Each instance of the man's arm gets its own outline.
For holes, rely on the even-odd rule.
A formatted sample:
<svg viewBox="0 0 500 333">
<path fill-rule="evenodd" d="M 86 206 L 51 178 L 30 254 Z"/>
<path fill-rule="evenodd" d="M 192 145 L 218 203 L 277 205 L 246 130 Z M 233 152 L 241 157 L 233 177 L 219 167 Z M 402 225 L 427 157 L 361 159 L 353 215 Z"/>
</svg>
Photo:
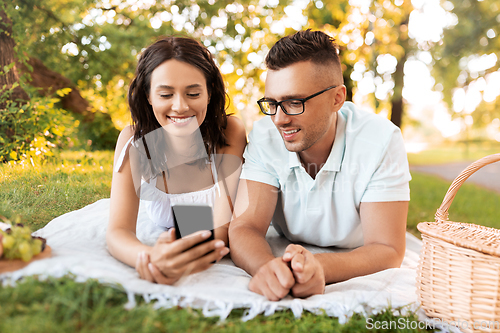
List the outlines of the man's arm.
<svg viewBox="0 0 500 333">
<path fill-rule="evenodd" d="M 235 264 L 245 270 L 253 276 L 248 289 L 266 296 L 269 300 L 278 300 L 286 296 L 295 282 L 291 271 L 287 264 L 281 258 L 274 258 L 271 249 L 265 238 L 269 226 L 276 206 L 278 195 L 278 189 L 273 186 L 263 183 L 252 181 L 240 180 L 235 206 L 235 219 L 230 223 L 229 234 L 231 249 L 231 257 Z"/>
<path fill-rule="evenodd" d="M 293 295 L 301 297 L 306 297 L 319 292 L 313 287 L 318 285 L 319 274 L 324 273 L 324 283 L 328 284 L 347 280 L 351 278 L 371 274 L 383 270 L 400 266 L 405 254 L 406 224 L 408 205 L 408 201 L 399 201 L 395 202 L 366 202 L 360 204 L 360 214 L 364 237 L 364 245 L 350 252 L 342 253 L 323 253 L 312 255 L 299 245 L 290 245 L 285 252 L 284 258 L 291 262 L 291 266 L 295 277 L 296 283 L 292 289 Z"/>
<path fill-rule="evenodd" d="M 362 202 L 360 206 L 360 215 L 364 238 L 364 245 L 350 252 L 329 255 L 325 254 L 317 254 L 316 256 L 321 263 L 324 270 L 326 283 L 330 283 L 342 281 L 355 277 L 370 274 L 390 268 L 395 268 L 400 266 L 404 258 L 406 242 L 406 226 L 408 207 L 408 201 L 399 201 L 395 202 Z"/>
</svg>

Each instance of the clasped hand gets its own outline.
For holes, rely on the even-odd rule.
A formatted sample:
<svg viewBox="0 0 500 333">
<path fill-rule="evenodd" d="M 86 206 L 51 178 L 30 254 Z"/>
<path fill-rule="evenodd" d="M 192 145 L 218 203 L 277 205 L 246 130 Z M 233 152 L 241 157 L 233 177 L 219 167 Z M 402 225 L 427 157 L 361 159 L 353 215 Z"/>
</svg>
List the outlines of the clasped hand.
<svg viewBox="0 0 500 333">
<path fill-rule="evenodd" d="M 260 267 L 249 283 L 249 289 L 264 296 L 271 301 L 278 301 L 290 293 L 295 297 L 304 298 L 316 294 L 320 294 L 324 293 L 325 283 L 325 277 L 323 268 L 321 264 L 310 251 L 299 245 L 291 244 L 286 248 L 283 257 L 279 257 L 272 260 Z"/>
<path fill-rule="evenodd" d="M 173 284 L 183 276 L 202 271 L 206 269 L 215 261 L 217 261 L 229 253 L 229 248 L 225 247 L 224 241 L 218 240 L 213 240 L 202 244 L 196 245 L 210 236 L 208 231 L 177 240 L 175 237 L 175 231 L 173 228 L 168 231 L 161 234 L 158 240 L 150 252 L 140 252 L 137 256 L 135 267 L 141 278 L 153 282 L 161 284 Z"/>
</svg>

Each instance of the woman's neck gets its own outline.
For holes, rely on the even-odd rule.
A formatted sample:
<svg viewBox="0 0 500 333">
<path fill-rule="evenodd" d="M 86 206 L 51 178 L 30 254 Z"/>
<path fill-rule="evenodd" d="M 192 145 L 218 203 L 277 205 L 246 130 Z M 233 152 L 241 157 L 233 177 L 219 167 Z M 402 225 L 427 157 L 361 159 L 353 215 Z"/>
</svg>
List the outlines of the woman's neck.
<svg viewBox="0 0 500 333">
<path fill-rule="evenodd" d="M 196 130 L 192 135 L 186 136 L 173 136 L 166 133 L 167 146 L 168 148 L 167 155 L 167 159 L 177 165 L 189 163 L 198 160 L 207 156 L 203 139 L 199 130 Z"/>
</svg>

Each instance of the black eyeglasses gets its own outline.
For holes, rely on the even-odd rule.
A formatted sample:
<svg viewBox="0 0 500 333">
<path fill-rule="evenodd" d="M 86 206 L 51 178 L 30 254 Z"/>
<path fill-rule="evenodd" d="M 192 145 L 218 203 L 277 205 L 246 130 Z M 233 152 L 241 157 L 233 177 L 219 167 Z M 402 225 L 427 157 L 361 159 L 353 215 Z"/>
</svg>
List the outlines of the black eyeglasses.
<svg viewBox="0 0 500 333">
<path fill-rule="evenodd" d="M 336 86 L 331 86 L 321 91 L 316 93 L 305 98 L 295 99 L 289 99 L 278 102 L 277 101 L 263 98 L 257 101 L 261 111 L 266 115 L 275 115 L 279 105 L 284 113 L 288 115 L 297 115 L 302 114 L 305 110 L 305 102 L 310 99 L 319 95 L 329 90 L 338 87 Z"/>
</svg>

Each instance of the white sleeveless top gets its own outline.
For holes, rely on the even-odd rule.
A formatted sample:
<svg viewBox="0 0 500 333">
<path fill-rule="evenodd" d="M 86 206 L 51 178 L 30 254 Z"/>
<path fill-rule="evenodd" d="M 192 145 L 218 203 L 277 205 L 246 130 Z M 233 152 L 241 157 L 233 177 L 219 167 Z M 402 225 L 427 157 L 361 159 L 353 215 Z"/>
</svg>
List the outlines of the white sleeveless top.
<svg viewBox="0 0 500 333">
<path fill-rule="evenodd" d="M 157 177 L 152 178 L 149 183 L 142 179 L 141 183 L 140 198 L 149 198 L 146 200 L 141 199 L 151 220 L 157 225 L 164 228 L 170 228 L 174 227 L 171 206 L 177 204 L 207 204 L 213 208 L 214 207 L 216 191 L 220 194 L 215 163 L 213 159 L 216 154 L 212 154 L 210 160 L 212 174 L 215 184 L 211 187 L 204 190 L 185 193 L 175 194 L 166 193 L 162 191 L 155 186 Z M 119 156 L 117 163 L 114 167 L 114 172 L 120 172 L 125 158 L 131 145 L 138 148 L 132 136 L 122 150 Z"/>
</svg>

